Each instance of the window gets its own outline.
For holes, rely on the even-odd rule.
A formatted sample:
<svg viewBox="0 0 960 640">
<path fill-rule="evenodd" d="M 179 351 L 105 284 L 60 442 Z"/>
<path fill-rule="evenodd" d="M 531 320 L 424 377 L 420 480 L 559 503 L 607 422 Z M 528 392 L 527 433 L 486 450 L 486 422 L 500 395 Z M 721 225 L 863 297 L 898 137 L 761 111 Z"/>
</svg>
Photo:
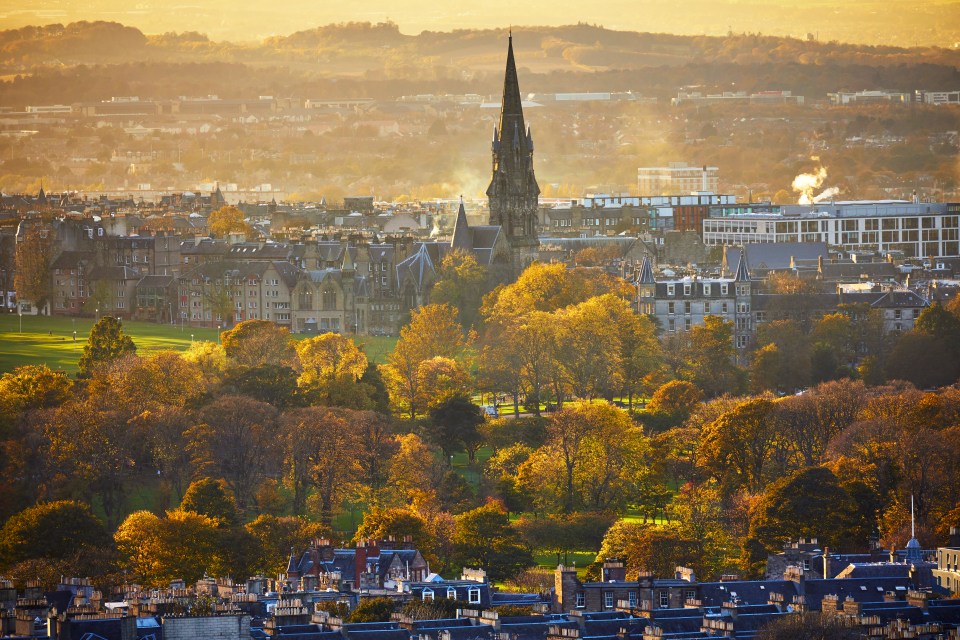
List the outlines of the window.
<svg viewBox="0 0 960 640">
<path fill-rule="evenodd" d="M 668 302 L 668 314 L 672 314 L 671 315 L 675 313 L 675 303 L 673 302 Z"/>
<path fill-rule="evenodd" d="M 638 597 L 637 592 L 632 591 L 628 593 L 628 603 L 630 608 L 635 608 L 638 603 Z"/>
<path fill-rule="evenodd" d="M 456 598 L 456 589 L 452 587 L 448 587 L 446 591 L 446 595 L 447 599 L 451 600 L 455 600 Z"/>
<path fill-rule="evenodd" d="M 691 302 L 689 301 L 685 301 L 684 304 L 684 314 L 690 315 L 691 311 Z"/>
<path fill-rule="evenodd" d="M 722 302 L 722 312 L 723 314 L 727 314 L 728 312 L 728 303 L 724 302 L 723 304 Z"/>
<path fill-rule="evenodd" d="M 585 597 L 583 591 L 577 592 L 576 597 L 576 608 L 583 608 L 585 605 Z"/>
<path fill-rule="evenodd" d="M 478 604 L 481 602 L 480 595 L 480 588 L 475 587 L 471 587 L 468 591 L 468 602 L 474 604 Z"/>
<path fill-rule="evenodd" d="M 692 327 L 692 323 L 691 318 L 685 318 L 684 325 L 685 331 L 690 331 Z"/>
<path fill-rule="evenodd" d="M 684 296 L 688 296 L 691 295 L 691 291 L 692 289 L 691 284 L 687 283 L 685 283 L 683 287 L 683 292 Z"/>
<path fill-rule="evenodd" d="M 703 285 L 703 296 L 707 296 L 711 295 L 711 285 L 707 283 L 706 283 L 704 284 Z"/>
<path fill-rule="evenodd" d="M 721 295 L 728 295 L 728 284 L 725 283 L 720 285 L 720 291 Z"/>
<path fill-rule="evenodd" d="M 670 296 L 674 296 L 675 294 L 675 285 L 673 284 L 668 284 L 667 287 L 667 295 Z"/>
<path fill-rule="evenodd" d="M 434 593 L 432 589 L 427 588 L 422 591 L 422 601 L 434 601 Z"/>
<path fill-rule="evenodd" d="M 703 309 L 704 316 L 705 315 L 709 315 L 711 312 L 711 306 L 709 302 L 704 302 Z"/>
<path fill-rule="evenodd" d="M 695 600 L 696 598 L 696 591 L 692 589 L 688 589 L 690 590 L 687 590 L 685 596 L 685 600 Z"/>
<path fill-rule="evenodd" d="M 659 603 L 661 608 L 668 608 L 670 605 L 669 592 L 663 591 L 659 593 Z"/>
<path fill-rule="evenodd" d="M 673 332 L 675 331 L 675 319 L 671 318 L 668 321 L 668 331 Z"/>
<path fill-rule="evenodd" d="M 613 608 L 614 604 L 614 595 L 612 591 L 605 591 L 604 594 L 604 608 Z"/>
</svg>

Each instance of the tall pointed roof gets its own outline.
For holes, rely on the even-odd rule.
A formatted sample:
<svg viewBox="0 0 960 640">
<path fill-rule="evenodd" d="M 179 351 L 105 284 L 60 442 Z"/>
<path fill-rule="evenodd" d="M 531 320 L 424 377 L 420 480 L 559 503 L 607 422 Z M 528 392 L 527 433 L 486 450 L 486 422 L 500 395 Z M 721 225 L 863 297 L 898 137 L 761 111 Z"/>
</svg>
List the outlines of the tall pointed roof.
<svg viewBox="0 0 960 640">
<path fill-rule="evenodd" d="M 342 271 L 355 271 L 356 267 L 350 250 L 349 244 L 345 244 L 343 248 L 344 253 L 341 268 Z"/>
<path fill-rule="evenodd" d="M 451 243 L 452 248 L 466 251 L 472 249 L 472 240 L 469 226 L 467 220 L 463 200 L 461 196 L 457 217 L 454 226 L 453 235 Z"/>
<path fill-rule="evenodd" d="M 522 109 L 522 101 L 512 43 L 512 31 L 508 41 L 508 50 L 505 73 L 499 129 L 501 143 L 505 136 L 518 141 L 519 136 L 527 134 L 525 127 Z"/>
<path fill-rule="evenodd" d="M 652 265 L 648 255 L 644 254 L 641 264 L 637 280 L 638 284 L 655 284 L 655 281 L 652 269 Z"/>
<path fill-rule="evenodd" d="M 291 575 L 299 575 L 298 564 L 294 549 L 295 548 L 291 547 L 286 573 L 288 577 Z"/>
<path fill-rule="evenodd" d="M 747 262 L 746 254 L 746 250 L 741 250 L 734 277 L 734 281 L 739 282 L 743 282 L 750 281 L 751 279 Z"/>
</svg>

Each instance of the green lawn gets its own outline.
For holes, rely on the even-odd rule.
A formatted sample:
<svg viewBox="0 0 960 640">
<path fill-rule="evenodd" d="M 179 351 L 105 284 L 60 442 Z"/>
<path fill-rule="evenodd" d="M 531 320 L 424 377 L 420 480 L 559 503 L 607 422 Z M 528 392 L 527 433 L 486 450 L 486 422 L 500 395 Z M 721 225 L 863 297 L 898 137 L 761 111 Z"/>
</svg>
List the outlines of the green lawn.
<svg viewBox="0 0 960 640">
<path fill-rule="evenodd" d="M 21 333 L 21 317 L 16 314 L 0 314 L 0 373 L 9 372 L 21 365 L 44 364 L 53 369 L 61 369 L 71 374 L 77 372 L 77 365 L 91 328 L 95 321 L 93 318 L 76 318 L 33 316 L 23 316 Z M 192 340 L 218 341 L 218 329 L 175 326 L 145 322 L 124 321 L 124 330 L 133 340 L 141 354 L 165 350 L 183 351 L 188 348 Z M 396 338 L 382 337 L 363 337 L 358 341 L 363 347 L 372 362 L 383 363 L 396 344 Z"/>
</svg>

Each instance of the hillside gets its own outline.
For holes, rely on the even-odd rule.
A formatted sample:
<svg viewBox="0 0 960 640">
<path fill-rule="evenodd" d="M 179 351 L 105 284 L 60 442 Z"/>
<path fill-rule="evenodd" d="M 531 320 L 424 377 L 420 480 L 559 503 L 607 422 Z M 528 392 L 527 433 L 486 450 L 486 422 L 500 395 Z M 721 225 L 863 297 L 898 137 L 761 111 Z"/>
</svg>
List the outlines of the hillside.
<svg viewBox="0 0 960 640">
<path fill-rule="evenodd" d="M 197 32 L 149 36 L 132 27 L 106 22 L 82 22 L 0 31 L 0 77 L 9 79 L 0 92 L 0 106 L 20 108 L 28 104 L 98 100 L 120 94 L 162 99 L 185 95 L 255 96 L 267 93 L 291 97 L 318 96 L 390 98 L 411 93 L 496 93 L 503 62 L 505 30 L 465 30 L 404 35 L 394 23 L 349 23 L 312 28 L 251 43 L 216 42 Z M 802 95 L 821 96 L 828 91 L 874 88 L 909 91 L 915 89 L 954 89 L 960 85 L 960 50 L 931 47 L 869 46 L 746 34 L 717 37 L 640 33 L 580 24 L 572 26 L 515 28 L 515 45 L 526 91 L 629 91 L 667 99 L 686 84 L 737 90 L 786 89 Z"/>
</svg>

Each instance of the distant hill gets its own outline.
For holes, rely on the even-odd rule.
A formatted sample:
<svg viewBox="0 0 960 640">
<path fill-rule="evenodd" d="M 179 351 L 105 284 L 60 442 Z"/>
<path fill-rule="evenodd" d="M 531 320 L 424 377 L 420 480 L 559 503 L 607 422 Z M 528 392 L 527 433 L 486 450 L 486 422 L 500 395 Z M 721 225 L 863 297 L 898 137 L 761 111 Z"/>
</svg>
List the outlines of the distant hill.
<svg viewBox="0 0 960 640">
<path fill-rule="evenodd" d="M 605 0 L 587 3 L 576 0 L 487 0 L 482 3 L 467 3 L 462 0 L 439 2 L 432 0 L 365 0 L 361 3 L 302 0 L 268 3 L 257 0 L 192 0 L 186 3 L 163 0 L 83 0 L 33 0 L 0 7 L 0 29 L 55 22 L 67 23 L 82 20 L 108 20 L 135 26 L 148 35 L 189 30 L 208 34 L 212 40 L 253 43 L 275 35 L 287 34 L 314 25 L 353 21 L 396 22 L 404 33 L 415 34 L 427 31 L 476 30 L 522 25 L 560 25 L 586 21 L 619 30 L 714 36 L 747 32 L 806 38 L 808 34 L 821 40 L 876 44 L 952 46 L 960 40 L 960 3 L 950 0 L 687 0 L 680 4 L 672 0 Z"/>
<path fill-rule="evenodd" d="M 507 30 L 463 30 L 405 35 L 395 23 L 346 23 L 312 28 L 251 43 L 215 42 L 199 32 L 187 32 L 148 36 L 138 29 L 113 22 L 81 22 L 0 31 L 0 76 L 9 79 L 0 93 L 0 106 L 104 99 L 114 95 L 139 95 L 146 98 L 166 98 L 184 95 L 256 96 L 266 93 L 287 96 L 387 97 L 420 92 L 496 93 L 503 66 Z M 682 86 L 734 87 L 738 90 L 783 89 L 818 97 L 833 89 L 960 89 L 960 50 L 934 47 L 871 46 L 747 34 L 720 36 L 685 36 L 620 31 L 586 24 L 553 27 L 526 27 L 514 29 L 514 42 L 525 91 L 629 91 L 666 98 Z"/>
</svg>

